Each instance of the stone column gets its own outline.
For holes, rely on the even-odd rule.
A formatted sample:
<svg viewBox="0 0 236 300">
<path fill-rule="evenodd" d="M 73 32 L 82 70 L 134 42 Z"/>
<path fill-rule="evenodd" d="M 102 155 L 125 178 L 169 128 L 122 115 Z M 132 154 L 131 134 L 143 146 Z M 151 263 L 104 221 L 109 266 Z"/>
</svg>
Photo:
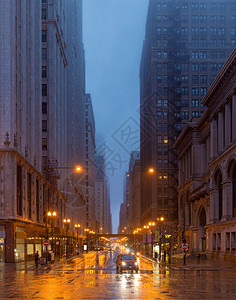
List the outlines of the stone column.
<svg viewBox="0 0 236 300">
<path fill-rule="evenodd" d="M 210 191 L 210 210 L 209 223 L 213 223 L 218 220 L 218 193 L 217 189 L 212 188 Z"/>
<path fill-rule="evenodd" d="M 213 119 L 211 122 L 210 129 L 210 157 L 212 158 L 216 156 L 217 150 L 217 131 L 216 120 Z"/>
<path fill-rule="evenodd" d="M 232 97 L 232 112 L 231 116 L 236 116 L 236 90 Z M 236 122 L 233 122 L 233 117 L 232 120 L 232 139 L 233 141 L 236 140 Z"/>
<path fill-rule="evenodd" d="M 223 115 L 221 110 L 218 114 L 218 125 L 217 132 L 218 130 L 217 134 L 218 138 L 217 137 L 218 147 L 218 152 L 221 152 L 223 149 L 223 137 L 224 139 L 223 132 Z"/>
<path fill-rule="evenodd" d="M 228 103 L 226 103 L 225 108 L 225 133 L 224 131 L 225 139 L 225 145 L 226 147 L 230 144 L 231 140 L 231 117 L 230 104 Z"/>
<path fill-rule="evenodd" d="M 223 202 L 222 204 L 223 208 L 222 215 L 222 220 L 225 221 L 230 219 L 231 215 L 230 207 L 232 206 L 231 204 L 232 200 L 231 199 L 229 199 L 233 197 L 230 197 L 231 185 L 232 184 L 228 181 L 224 181 L 222 184 L 222 188 Z"/>
</svg>

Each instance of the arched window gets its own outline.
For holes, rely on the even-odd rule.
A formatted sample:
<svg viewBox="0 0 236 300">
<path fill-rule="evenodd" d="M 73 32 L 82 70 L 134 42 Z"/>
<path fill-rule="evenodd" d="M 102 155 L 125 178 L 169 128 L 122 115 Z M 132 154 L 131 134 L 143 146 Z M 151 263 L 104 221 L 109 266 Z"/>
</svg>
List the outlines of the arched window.
<svg viewBox="0 0 236 300">
<path fill-rule="evenodd" d="M 222 176 L 220 171 L 219 170 L 216 174 L 215 178 L 216 184 L 218 191 L 218 219 L 221 220 L 222 216 Z"/>
<path fill-rule="evenodd" d="M 232 213 L 232 216 L 235 217 L 236 217 L 236 163 L 234 163 L 232 170 L 231 176 L 232 184 L 232 211 L 233 209 Z"/>
<path fill-rule="evenodd" d="M 204 227 L 206 224 L 206 215 L 205 210 L 202 206 L 202 208 L 199 215 L 199 227 Z"/>
</svg>

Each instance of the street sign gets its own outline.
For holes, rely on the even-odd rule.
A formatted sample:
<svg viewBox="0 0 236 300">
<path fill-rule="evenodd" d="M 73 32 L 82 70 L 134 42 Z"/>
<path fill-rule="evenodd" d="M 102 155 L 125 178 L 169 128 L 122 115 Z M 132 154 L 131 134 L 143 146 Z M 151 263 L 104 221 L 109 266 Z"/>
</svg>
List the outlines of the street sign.
<svg viewBox="0 0 236 300">
<path fill-rule="evenodd" d="M 44 240 L 43 243 L 44 246 L 49 246 L 50 244 L 49 240 Z"/>
<path fill-rule="evenodd" d="M 188 244 L 184 243 L 186 244 L 182 244 L 182 250 L 188 250 Z"/>
</svg>

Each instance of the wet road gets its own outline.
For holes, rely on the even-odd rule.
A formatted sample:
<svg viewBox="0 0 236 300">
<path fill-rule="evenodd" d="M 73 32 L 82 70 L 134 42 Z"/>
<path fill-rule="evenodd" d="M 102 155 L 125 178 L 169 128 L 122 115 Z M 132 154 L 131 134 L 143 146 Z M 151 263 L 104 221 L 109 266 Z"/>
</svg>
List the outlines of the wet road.
<svg viewBox="0 0 236 300">
<path fill-rule="evenodd" d="M 90 253 L 75 259 L 71 263 L 60 265 L 50 270 L 36 269 L 32 267 L 26 270 L 18 268 L 12 265 L 0 266 L 0 299 L 94 299 L 197 299 L 236 299 L 236 271 L 230 270 L 226 271 L 222 270 L 214 271 L 174 270 L 162 267 L 141 257 L 140 260 L 140 270 L 138 274 L 129 272 L 125 272 L 121 274 L 116 274 L 115 265 L 116 253 L 100 252 L 102 253 Z"/>
</svg>

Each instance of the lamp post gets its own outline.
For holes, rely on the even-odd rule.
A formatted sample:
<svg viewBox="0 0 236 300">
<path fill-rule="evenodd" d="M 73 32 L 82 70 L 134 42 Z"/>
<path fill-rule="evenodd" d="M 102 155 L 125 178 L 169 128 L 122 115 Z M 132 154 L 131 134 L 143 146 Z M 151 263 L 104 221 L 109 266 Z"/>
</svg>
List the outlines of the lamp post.
<svg viewBox="0 0 236 300">
<path fill-rule="evenodd" d="M 159 263 L 161 260 L 161 253 L 162 237 L 162 225 L 164 221 L 164 217 L 159 217 L 161 218 L 157 218 L 157 222 L 159 223 L 159 231 L 160 229 L 159 238 Z"/>
<path fill-rule="evenodd" d="M 151 229 L 151 255 L 153 258 L 153 248 L 154 240 L 153 233 L 153 229 L 152 228 L 157 224 L 154 222 L 149 222 L 149 224 L 148 224 Z"/>
<path fill-rule="evenodd" d="M 66 228 L 66 258 L 68 258 L 68 245 L 69 247 L 67 232 L 69 228 L 70 220 L 71 219 L 63 219 L 63 223 L 65 224 Z"/>
<path fill-rule="evenodd" d="M 79 224 L 75 224 L 74 227 L 76 228 L 77 234 L 77 244 L 76 242 L 77 251 L 77 253 L 79 249 L 78 236 L 78 229 L 82 226 Z"/>
<path fill-rule="evenodd" d="M 46 218 L 46 237 L 47 241 L 49 237 L 48 230 L 48 219 L 51 219 L 51 228 L 52 226 L 51 234 L 52 238 L 51 247 L 52 253 L 54 249 L 53 248 L 54 244 L 53 246 L 53 236 L 54 224 L 54 220 L 57 215 L 57 214 L 54 210 L 53 212 L 49 211 L 48 211 L 46 215 L 47 215 Z M 48 261 L 48 246 L 46 246 L 46 265 Z"/>
</svg>

